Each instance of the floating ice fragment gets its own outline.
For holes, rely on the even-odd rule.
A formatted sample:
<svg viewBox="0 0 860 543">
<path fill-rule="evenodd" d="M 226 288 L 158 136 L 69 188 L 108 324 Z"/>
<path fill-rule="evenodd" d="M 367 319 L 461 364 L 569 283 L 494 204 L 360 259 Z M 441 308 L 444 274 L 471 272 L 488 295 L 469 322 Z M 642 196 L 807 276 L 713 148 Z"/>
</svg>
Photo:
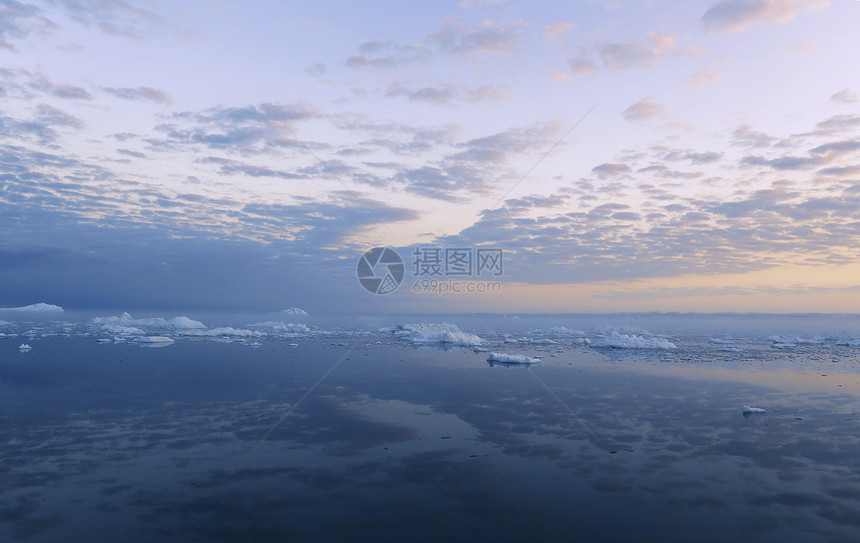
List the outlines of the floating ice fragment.
<svg viewBox="0 0 860 543">
<path fill-rule="evenodd" d="M 219 327 L 207 330 L 184 330 L 179 332 L 181 335 L 203 337 L 219 337 L 223 336 L 236 337 L 261 337 L 265 334 L 259 331 L 255 331 L 244 329 L 237 329 L 230 327 Z"/>
<path fill-rule="evenodd" d="M 495 362 L 509 364 L 534 364 L 540 362 L 539 359 L 530 357 L 523 355 L 519 355 L 500 353 L 490 353 L 487 359 L 488 362 Z"/>
<path fill-rule="evenodd" d="M 31 350 L 33 348 L 28 344 L 22 344 L 17 348 L 22 352 L 23 352 Z"/>
<path fill-rule="evenodd" d="M 766 411 L 765 409 L 744 405 L 742 408 L 742 413 L 746 414 L 761 413 L 765 413 Z"/>
<path fill-rule="evenodd" d="M 610 336 L 598 340 L 593 343 L 593 347 L 600 347 L 624 349 L 649 349 L 672 350 L 677 349 L 677 346 L 665 339 L 655 336 L 649 337 L 645 337 L 634 335 L 620 334 L 616 331 L 612 331 Z"/>
</svg>

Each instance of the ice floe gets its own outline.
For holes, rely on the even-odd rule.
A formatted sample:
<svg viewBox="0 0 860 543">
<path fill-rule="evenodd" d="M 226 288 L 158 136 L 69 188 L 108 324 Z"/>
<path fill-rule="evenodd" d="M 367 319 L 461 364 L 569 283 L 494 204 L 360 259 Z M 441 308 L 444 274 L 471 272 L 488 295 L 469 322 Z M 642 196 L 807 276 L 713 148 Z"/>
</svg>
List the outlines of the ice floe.
<svg viewBox="0 0 860 543">
<path fill-rule="evenodd" d="M 0 311 L 33 312 L 63 312 L 63 308 L 56 305 L 44 303 L 37 303 L 25 306 L 8 308 L 0 308 Z"/>
<path fill-rule="evenodd" d="M 487 362 L 494 362 L 506 364 L 534 364 L 540 362 L 539 359 L 530 357 L 525 355 L 519 355 L 493 352 L 488 355 Z"/>
<path fill-rule="evenodd" d="M 766 410 L 761 408 L 744 405 L 741 409 L 743 414 L 765 413 L 766 413 Z"/>
<path fill-rule="evenodd" d="M 17 348 L 22 352 L 31 350 L 33 348 L 28 344 L 22 344 Z"/>
<path fill-rule="evenodd" d="M 484 340 L 475 334 L 464 332 L 456 325 L 445 323 L 419 323 L 417 324 L 402 324 L 385 330 L 416 344 L 444 344 L 460 346 L 479 346 L 484 344 Z"/>
<path fill-rule="evenodd" d="M 638 335 L 621 334 L 613 330 L 609 336 L 596 340 L 593 344 L 594 347 L 599 347 L 621 349 L 648 349 L 671 350 L 677 349 L 676 345 L 666 339 L 652 335 L 649 337 Z"/>
<path fill-rule="evenodd" d="M 163 336 L 143 336 L 135 338 L 134 337 L 134 341 L 141 343 L 156 343 L 161 344 L 172 343 L 175 341 L 172 338 Z"/>
</svg>

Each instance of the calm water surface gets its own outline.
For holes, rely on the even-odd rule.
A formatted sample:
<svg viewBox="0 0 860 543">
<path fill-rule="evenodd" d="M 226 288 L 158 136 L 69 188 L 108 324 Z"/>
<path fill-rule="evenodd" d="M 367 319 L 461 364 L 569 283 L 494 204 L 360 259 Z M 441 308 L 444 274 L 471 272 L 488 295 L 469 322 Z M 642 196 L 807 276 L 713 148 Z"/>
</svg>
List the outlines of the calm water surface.
<svg viewBox="0 0 860 543">
<path fill-rule="evenodd" d="M 18 354 L 19 337 L 0 340 L 0 540 L 37 542 L 164 541 L 713 541 L 810 542 L 855 541 L 860 529 L 860 433 L 855 412 L 860 406 L 860 379 L 852 358 L 801 352 L 763 362 L 695 362 L 675 354 L 672 361 L 571 348 L 528 369 L 488 365 L 485 353 L 418 349 L 380 337 L 297 339 L 298 347 L 283 341 L 263 341 L 261 346 L 188 339 L 160 348 L 142 348 L 133 344 L 97 344 L 93 338 L 49 338 L 29 341 L 34 350 Z M 742 416 L 741 405 L 766 406 L 764 415 Z"/>
</svg>

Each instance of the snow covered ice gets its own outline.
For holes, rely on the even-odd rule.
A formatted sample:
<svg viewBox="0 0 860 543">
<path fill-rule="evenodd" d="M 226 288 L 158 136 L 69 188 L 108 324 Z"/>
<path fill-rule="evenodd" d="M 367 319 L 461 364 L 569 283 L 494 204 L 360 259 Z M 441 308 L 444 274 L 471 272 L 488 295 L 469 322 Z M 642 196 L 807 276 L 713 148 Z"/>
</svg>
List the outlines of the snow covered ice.
<svg viewBox="0 0 860 543">
<path fill-rule="evenodd" d="M 766 413 L 766 410 L 762 408 L 752 407 L 745 405 L 741 408 L 742 412 L 742 413 L 747 414 L 762 413 Z"/>
<path fill-rule="evenodd" d="M 620 349 L 646 349 L 673 350 L 677 349 L 677 346 L 664 338 L 654 336 L 650 337 L 646 337 L 639 335 L 618 334 L 614 329 L 609 336 L 598 340 L 593 343 L 592 347 L 600 347 Z"/>
<path fill-rule="evenodd" d="M 535 364 L 541 361 L 539 359 L 530 357 L 525 355 L 519 355 L 493 352 L 488 356 L 487 361 L 490 362 L 495 362 L 507 364 Z"/>
<path fill-rule="evenodd" d="M 484 340 L 475 334 L 464 332 L 456 325 L 445 323 L 420 323 L 416 324 L 404 324 L 388 329 L 396 335 L 416 344 L 446 344 L 460 346 L 480 346 L 484 344 Z"/>
</svg>

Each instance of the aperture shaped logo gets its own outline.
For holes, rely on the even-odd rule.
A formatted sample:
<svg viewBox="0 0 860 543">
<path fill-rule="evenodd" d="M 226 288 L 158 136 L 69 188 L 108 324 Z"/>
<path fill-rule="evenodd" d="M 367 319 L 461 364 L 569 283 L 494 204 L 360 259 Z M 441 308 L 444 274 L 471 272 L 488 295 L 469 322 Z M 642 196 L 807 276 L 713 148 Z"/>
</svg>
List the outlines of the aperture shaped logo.
<svg viewBox="0 0 860 543">
<path fill-rule="evenodd" d="M 396 251 L 387 247 L 379 247 L 367 251 L 358 260 L 356 272 L 360 284 L 370 293 L 384 295 L 395 291 L 403 282 L 405 271 L 405 267 L 402 259 Z"/>
</svg>

